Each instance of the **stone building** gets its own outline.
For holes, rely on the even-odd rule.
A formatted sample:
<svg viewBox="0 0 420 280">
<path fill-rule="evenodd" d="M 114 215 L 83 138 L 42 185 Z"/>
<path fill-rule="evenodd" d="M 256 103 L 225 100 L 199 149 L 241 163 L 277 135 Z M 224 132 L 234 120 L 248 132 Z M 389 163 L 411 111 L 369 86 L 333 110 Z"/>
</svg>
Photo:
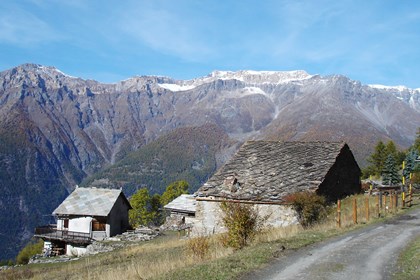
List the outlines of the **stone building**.
<svg viewBox="0 0 420 280">
<path fill-rule="evenodd" d="M 168 230 L 178 230 L 187 229 L 191 228 L 196 221 L 195 217 L 197 201 L 195 195 L 187 194 L 182 194 L 163 207 L 167 214 L 166 220 L 161 229 Z"/>
<path fill-rule="evenodd" d="M 225 201 L 238 202 L 252 204 L 257 208 L 260 215 L 266 218 L 267 225 L 276 226 L 285 226 L 298 223 L 297 215 L 288 202 L 287 197 L 297 192 L 310 191 L 325 196 L 328 201 L 333 201 L 361 191 L 360 175 L 361 171 L 348 145 L 342 142 L 289 142 L 267 141 L 247 141 L 239 150 L 232 159 L 213 175 L 196 193 L 197 201 L 193 234 L 211 234 L 225 231 L 221 221 L 222 214 L 220 208 L 220 202 Z"/>
</svg>

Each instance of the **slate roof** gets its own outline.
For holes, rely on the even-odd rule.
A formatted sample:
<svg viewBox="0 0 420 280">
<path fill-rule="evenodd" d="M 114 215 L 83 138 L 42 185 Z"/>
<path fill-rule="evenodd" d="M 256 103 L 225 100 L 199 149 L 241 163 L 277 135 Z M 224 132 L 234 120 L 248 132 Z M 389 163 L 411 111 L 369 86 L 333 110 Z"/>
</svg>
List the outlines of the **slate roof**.
<svg viewBox="0 0 420 280">
<path fill-rule="evenodd" d="M 76 188 L 53 212 L 54 215 L 76 215 L 99 216 L 107 216 L 110 212 L 115 203 L 120 195 L 122 195 L 124 200 L 125 200 L 131 210 L 131 207 L 128 201 L 122 191 L 118 189 L 90 188 Z"/>
<path fill-rule="evenodd" d="M 164 206 L 165 209 L 177 212 L 188 213 L 195 213 L 196 211 L 196 204 L 195 195 L 183 194 Z"/>
<path fill-rule="evenodd" d="M 266 202 L 284 202 L 284 197 L 293 193 L 305 190 L 315 190 L 322 182 L 343 148 L 349 146 L 342 142 L 289 142 L 267 141 L 249 141 L 244 144 L 228 163 L 227 163 L 210 178 L 197 192 L 198 198 L 209 197 Z"/>
</svg>

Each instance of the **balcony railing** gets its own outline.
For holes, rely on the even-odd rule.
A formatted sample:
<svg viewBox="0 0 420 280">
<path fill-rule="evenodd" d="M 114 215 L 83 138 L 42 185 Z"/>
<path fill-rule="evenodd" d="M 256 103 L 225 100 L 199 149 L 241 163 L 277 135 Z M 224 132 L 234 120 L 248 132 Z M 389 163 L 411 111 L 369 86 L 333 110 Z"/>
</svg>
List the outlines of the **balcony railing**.
<svg viewBox="0 0 420 280">
<path fill-rule="evenodd" d="M 43 238 L 49 240 L 57 240 L 78 244 L 88 244 L 92 243 L 92 239 L 89 233 L 78 232 L 63 230 L 57 230 L 56 228 L 46 227 L 40 227 L 35 229 L 35 235 L 33 236 Z"/>
</svg>

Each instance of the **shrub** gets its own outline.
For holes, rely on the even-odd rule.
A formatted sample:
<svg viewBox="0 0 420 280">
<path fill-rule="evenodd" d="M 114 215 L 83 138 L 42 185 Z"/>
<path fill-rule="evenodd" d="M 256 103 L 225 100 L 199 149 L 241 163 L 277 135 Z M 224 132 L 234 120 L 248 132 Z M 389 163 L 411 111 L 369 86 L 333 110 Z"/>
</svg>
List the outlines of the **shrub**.
<svg viewBox="0 0 420 280">
<path fill-rule="evenodd" d="M 198 236 L 200 237 L 195 237 L 188 240 L 187 247 L 188 252 L 192 254 L 192 255 L 201 259 L 203 259 L 208 255 L 210 247 L 209 238 L 208 236 Z"/>
<path fill-rule="evenodd" d="M 224 225 L 228 230 L 226 234 L 222 235 L 222 242 L 224 246 L 228 246 L 236 249 L 240 249 L 247 245 L 248 243 L 252 241 L 256 234 L 260 229 L 263 223 L 263 219 L 259 217 L 257 210 L 254 209 L 252 205 L 248 205 L 239 203 L 227 202 L 222 202 L 220 207 L 224 215 L 222 219 Z"/>
<path fill-rule="evenodd" d="M 307 191 L 305 192 L 295 193 L 287 198 L 288 201 L 291 202 L 292 206 L 297 213 L 300 224 L 304 227 L 308 227 L 326 218 L 327 214 L 327 208 L 326 199 L 322 196 L 315 194 L 317 193 Z"/>
<path fill-rule="evenodd" d="M 37 242 L 31 241 L 19 252 L 16 258 L 16 263 L 19 264 L 26 264 L 28 263 L 30 258 L 35 255 L 40 253 L 41 255 L 44 244 L 43 240 L 39 239 Z"/>
</svg>

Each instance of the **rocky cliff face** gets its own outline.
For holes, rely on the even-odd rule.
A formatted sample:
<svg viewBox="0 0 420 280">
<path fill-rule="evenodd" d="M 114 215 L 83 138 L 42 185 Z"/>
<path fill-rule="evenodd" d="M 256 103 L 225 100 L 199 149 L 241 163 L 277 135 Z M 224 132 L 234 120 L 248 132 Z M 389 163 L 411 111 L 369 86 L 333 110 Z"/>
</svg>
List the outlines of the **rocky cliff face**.
<svg viewBox="0 0 420 280">
<path fill-rule="evenodd" d="M 359 160 L 363 159 L 378 139 L 393 139 L 398 145 L 405 147 L 411 144 L 420 121 L 420 91 L 402 87 L 368 86 L 341 76 L 322 77 L 301 71 L 279 72 L 267 72 L 245 71 L 233 72 L 215 71 L 208 76 L 186 81 L 178 81 L 170 78 L 146 76 L 131 78 L 115 84 L 102 84 L 98 82 L 68 76 L 53 67 L 27 64 L 0 73 L 0 245 L 0 259 L 12 256 L 31 234 L 35 225 L 45 221 L 45 215 L 51 212 L 72 188 L 88 176 L 121 159 L 156 139 L 182 127 L 201 127 L 209 123 L 221 129 L 231 139 L 225 141 L 235 147 L 236 143 L 251 139 L 316 140 L 347 141 Z"/>
</svg>

